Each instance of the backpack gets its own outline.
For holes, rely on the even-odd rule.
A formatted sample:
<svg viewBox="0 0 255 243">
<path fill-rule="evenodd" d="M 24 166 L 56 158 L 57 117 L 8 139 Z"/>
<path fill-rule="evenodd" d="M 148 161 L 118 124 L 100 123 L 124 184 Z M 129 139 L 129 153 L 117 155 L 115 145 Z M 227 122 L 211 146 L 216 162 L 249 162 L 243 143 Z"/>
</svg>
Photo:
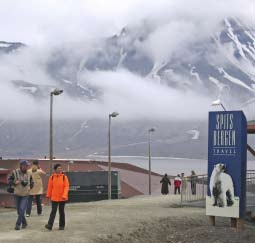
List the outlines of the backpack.
<svg viewBox="0 0 255 243">
<path fill-rule="evenodd" d="M 65 182 L 65 177 L 67 176 L 63 174 L 63 182 Z M 53 177 L 51 179 L 53 183 L 54 175 L 50 176 Z"/>
</svg>

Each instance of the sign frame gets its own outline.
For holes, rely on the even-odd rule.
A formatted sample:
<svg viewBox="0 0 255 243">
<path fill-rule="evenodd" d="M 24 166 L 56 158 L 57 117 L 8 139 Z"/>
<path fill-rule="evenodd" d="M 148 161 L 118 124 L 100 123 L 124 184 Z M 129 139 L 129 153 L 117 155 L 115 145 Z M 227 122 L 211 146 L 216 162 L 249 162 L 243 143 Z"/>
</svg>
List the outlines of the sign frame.
<svg viewBox="0 0 255 243">
<path fill-rule="evenodd" d="M 246 200 L 246 180 L 247 158 L 247 122 L 244 113 L 241 111 L 218 111 L 216 112 L 209 112 L 208 143 L 208 187 L 206 201 L 206 215 L 213 216 L 218 216 L 236 218 L 242 218 L 245 216 Z"/>
</svg>

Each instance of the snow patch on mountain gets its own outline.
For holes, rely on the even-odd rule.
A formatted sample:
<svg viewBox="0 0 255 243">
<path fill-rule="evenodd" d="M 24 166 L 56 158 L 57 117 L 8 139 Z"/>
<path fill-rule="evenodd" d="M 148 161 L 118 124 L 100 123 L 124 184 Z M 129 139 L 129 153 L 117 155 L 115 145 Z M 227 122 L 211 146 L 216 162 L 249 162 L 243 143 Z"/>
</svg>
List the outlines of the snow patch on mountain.
<svg viewBox="0 0 255 243">
<path fill-rule="evenodd" d="M 73 82 L 66 79 L 62 79 L 63 82 L 67 84 L 73 84 Z"/>
<path fill-rule="evenodd" d="M 191 139 L 195 140 L 199 139 L 200 133 L 200 131 L 196 130 L 190 130 L 186 132 L 191 135 L 192 135 Z"/>
<path fill-rule="evenodd" d="M 233 83 L 243 87 L 253 92 L 254 92 L 254 89 L 253 89 L 240 80 L 230 75 L 222 68 L 218 68 L 219 72 L 223 74 L 224 77 Z"/>
<path fill-rule="evenodd" d="M 198 72 L 195 72 L 195 67 L 192 67 L 190 71 L 190 75 L 195 77 L 196 81 L 201 85 L 203 85 L 203 83 L 200 77 Z"/>
<path fill-rule="evenodd" d="M 213 77 L 209 76 L 209 80 L 218 87 L 220 94 L 224 89 L 225 87 L 229 88 L 230 87 L 226 85 L 220 82 L 220 81 Z"/>
<path fill-rule="evenodd" d="M 83 132 L 83 131 L 89 127 L 87 124 L 87 121 L 84 121 L 81 125 L 79 130 L 73 134 L 70 138 L 71 139 L 75 138 L 77 136 Z"/>
</svg>

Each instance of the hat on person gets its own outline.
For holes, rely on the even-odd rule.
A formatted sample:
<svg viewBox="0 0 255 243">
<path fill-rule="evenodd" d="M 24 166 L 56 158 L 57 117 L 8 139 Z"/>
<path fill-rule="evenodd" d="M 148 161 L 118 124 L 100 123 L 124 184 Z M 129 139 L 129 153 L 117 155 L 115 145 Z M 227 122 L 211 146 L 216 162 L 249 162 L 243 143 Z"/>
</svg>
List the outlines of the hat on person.
<svg viewBox="0 0 255 243">
<path fill-rule="evenodd" d="M 21 165 L 30 165 L 30 163 L 26 160 L 20 160 L 19 163 Z"/>
</svg>

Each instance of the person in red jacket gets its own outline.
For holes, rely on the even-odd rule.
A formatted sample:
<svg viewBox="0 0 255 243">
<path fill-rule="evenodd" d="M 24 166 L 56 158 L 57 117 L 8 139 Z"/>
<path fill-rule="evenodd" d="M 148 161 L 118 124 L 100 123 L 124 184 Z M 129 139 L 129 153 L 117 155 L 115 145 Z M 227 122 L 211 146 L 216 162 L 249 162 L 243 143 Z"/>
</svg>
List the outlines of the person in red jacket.
<svg viewBox="0 0 255 243">
<path fill-rule="evenodd" d="M 174 193 L 175 195 L 177 191 L 178 193 L 179 195 L 180 193 L 180 188 L 182 180 L 181 179 L 180 175 L 178 174 L 174 179 Z"/>
<path fill-rule="evenodd" d="M 55 164 L 54 167 L 55 173 L 49 177 L 48 186 L 46 197 L 50 199 L 52 208 L 48 222 L 45 226 L 48 230 L 52 230 L 53 225 L 55 218 L 57 210 L 58 208 L 59 210 L 59 230 L 64 230 L 65 226 L 65 214 L 64 207 L 65 209 L 65 204 L 68 199 L 69 184 L 68 177 L 62 173 L 62 169 L 61 164 Z"/>
</svg>

